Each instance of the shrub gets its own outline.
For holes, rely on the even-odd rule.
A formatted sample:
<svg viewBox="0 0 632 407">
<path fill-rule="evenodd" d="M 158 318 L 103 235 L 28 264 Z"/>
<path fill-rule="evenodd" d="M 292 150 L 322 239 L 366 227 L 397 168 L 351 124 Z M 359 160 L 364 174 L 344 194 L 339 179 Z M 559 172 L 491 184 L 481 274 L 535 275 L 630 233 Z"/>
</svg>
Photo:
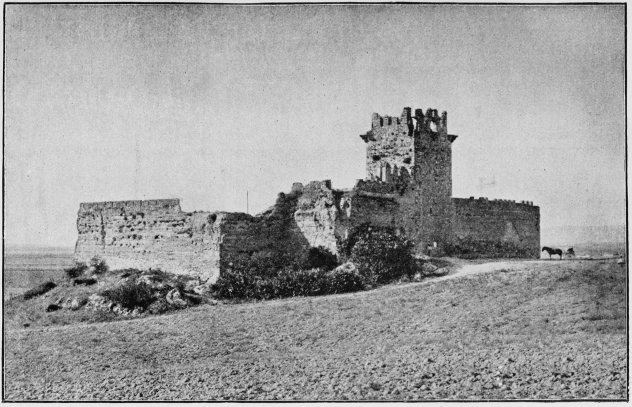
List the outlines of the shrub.
<svg viewBox="0 0 632 407">
<path fill-rule="evenodd" d="M 330 293 L 329 280 L 327 271 L 322 269 L 300 270 L 296 271 L 291 269 L 284 269 L 274 281 L 276 287 L 278 287 L 278 293 L 280 297 L 301 296 L 307 296 L 322 295 Z"/>
<path fill-rule="evenodd" d="M 62 308 L 62 307 L 56 304 L 49 304 L 47 308 L 46 307 L 46 312 L 53 312 L 58 310 Z"/>
<path fill-rule="evenodd" d="M 170 307 L 168 303 L 164 298 L 161 298 L 151 303 L 147 308 L 149 313 L 154 314 L 161 314 L 166 312 L 170 310 Z"/>
<path fill-rule="evenodd" d="M 141 274 L 150 276 L 151 280 L 155 282 L 162 282 L 169 281 L 173 276 L 170 274 L 160 269 L 150 269 L 152 270 L 141 272 L 138 273 Z"/>
<path fill-rule="evenodd" d="M 23 294 L 23 299 L 26 300 L 39 296 L 51 290 L 56 287 L 55 283 L 51 281 L 48 281 L 33 288 L 27 291 Z"/>
<path fill-rule="evenodd" d="M 76 278 L 80 276 L 86 271 L 88 267 L 85 263 L 78 262 L 72 267 L 68 268 L 64 269 L 64 270 L 66 274 L 69 278 Z"/>
<path fill-rule="evenodd" d="M 331 293 L 340 293 L 360 291 L 364 288 L 363 279 L 357 272 L 357 271 L 351 268 L 340 267 L 329 272 L 329 280 L 330 285 L 329 289 Z"/>
<path fill-rule="evenodd" d="M 127 268 L 123 269 L 117 270 L 116 271 L 119 275 L 120 278 L 126 278 L 132 276 L 132 275 L 137 276 L 143 273 L 143 271 L 135 268 Z"/>
<path fill-rule="evenodd" d="M 90 263 L 90 267 L 91 266 L 95 274 L 102 274 L 108 271 L 110 269 L 109 268 L 106 263 L 103 259 L 97 256 L 95 256 L 91 259 Z"/>
<path fill-rule="evenodd" d="M 250 298 L 249 294 L 250 288 L 253 284 L 252 279 L 247 270 L 238 268 L 234 269 L 228 269 L 222 272 L 216 282 L 213 286 L 213 290 L 216 296 L 220 298 Z"/>
<path fill-rule="evenodd" d="M 413 243 L 402 237 L 396 236 L 392 230 L 387 228 L 361 227 L 352 238 L 353 245 L 350 250 L 350 260 L 358 266 L 359 273 L 367 284 L 384 284 L 406 275 L 411 277 L 414 273 L 414 259 L 412 253 Z"/>
<path fill-rule="evenodd" d="M 97 280 L 93 278 L 77 278 L 73 280 L 73 285 L 87 285 L 85 286 L 93 285 L 97 283 Z"/>
<path fill-rule="evenodd" d="M 328 249 L 324 247 L 320 246 L 318 247 L 311 247 L 305 254 L 300 265 L 300 269 L 308 270 L 309 269 L 321 268 L 327 270 L 331 270 L 335 268 L 338 264 L 336 256 Z"/>
<path fill-rule="evenodd" d="M 102 296 L 114 302 L 119 304 L 123 307 L 129 309 L 137 307 L 145 309 L 154 301 L 153 289 L 145 283 L 131 280 L 113 289 L 107 290 L 101 293 Z"/>
<path fill-rule="evenodd" d="M 262 300 L 285 297 L 322 295 L 337 292 L 347 292 L 353 288 L 362 289 L 362 285 L 347 282 L 353 277 L 332 274 L 323 269 L 296 270 L 289 267 L 280 271 L 274 276 L 251 275 L 248 270 L 234 269 L 223 272 L 213 287 L 214 296 L 218 298 L 233 299 L 253 299 Z"/>
<path fill-rule="evenodd" d="M 286 263 L 286 259 L 282 256 L 273 253 L 268 251 L 256 251 L 248 258 L 233 259 L 229 264 L 225 259 L 224 263 L 226 269 L 237 270 L 245 272 L 247 271 L 249 275 L 254 275 L 271 277 L 276 275 L 280 269 L 284 267 Z"/>
</svg>

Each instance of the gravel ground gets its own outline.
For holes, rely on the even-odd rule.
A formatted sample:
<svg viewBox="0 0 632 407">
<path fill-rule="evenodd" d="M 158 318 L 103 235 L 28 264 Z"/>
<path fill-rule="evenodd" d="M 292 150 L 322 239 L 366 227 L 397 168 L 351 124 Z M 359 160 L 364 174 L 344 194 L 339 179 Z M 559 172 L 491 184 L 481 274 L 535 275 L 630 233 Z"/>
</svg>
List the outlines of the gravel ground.
<svg viewBox="0 0 632 407">
<path fill-rule="evenodd" d="M 469 399 L 623 399 L 627 397 L 627 368 L 625 270 L 612 263 L 568 262 L 498 262 L 476 269 L 461 268 L 459 272 L 424 283 L 394 285 L 367 292 L 323 297 L 299 298 L 236 305 L 204 306 L 176 314 L 117 322 L 5 331 L 4 375 L 4 400 L 406 400 Z"/>
</svg>

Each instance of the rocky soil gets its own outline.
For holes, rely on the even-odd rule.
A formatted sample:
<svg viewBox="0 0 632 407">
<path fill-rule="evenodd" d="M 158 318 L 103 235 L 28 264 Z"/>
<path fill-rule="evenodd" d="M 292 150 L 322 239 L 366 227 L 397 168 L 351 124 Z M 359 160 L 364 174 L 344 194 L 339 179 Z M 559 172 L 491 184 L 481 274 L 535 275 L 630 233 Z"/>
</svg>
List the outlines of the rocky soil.
<svg viewBox="0 0 632 407">
<path fill-rule="evenodd" d="M 440 400 L 455 399 L 623 399 L 627 398 L 626 270 L 613 262 L 496 262 L 478 269 L 463 267 L 459 273 L 424 282 L 387 286 L 371 291 L 323 297 L 296 298 L 248 304 L 203 305 L 174 314 L 113 322 L 5 330 L 4 355 L 4 400 Z"/>
</svg>

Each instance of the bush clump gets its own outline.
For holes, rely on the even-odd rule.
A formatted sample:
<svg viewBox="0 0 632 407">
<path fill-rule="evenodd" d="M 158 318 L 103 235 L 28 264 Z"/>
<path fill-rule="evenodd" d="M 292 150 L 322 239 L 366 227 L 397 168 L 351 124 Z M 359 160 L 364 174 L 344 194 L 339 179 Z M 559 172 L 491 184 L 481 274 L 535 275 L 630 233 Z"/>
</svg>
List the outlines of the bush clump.
<svg viewBox="0 0 632 407">
<path fill-rule="evenodd" d="M 398 279 L 404 276 L 412 277 L 415 272 L 415 260 L 412 254 L 413 244 L 405 238 L 397 235 L 392 229 L 372 227 L 365 225 L 357 228 L 348 239 L 338 241 L 338 248 L 341 258 L 351 262 L 336 268 L 339 259 L 325 247 L 311 248 L 301 256 L 293 259 L 289 256 L 263 252 L 253 253 L 249 259 L 237 261 L 228 264 L 212 288 L 214 297 L 228 299 L 253 299 L 257 300 L 297 296 L 310 296 L 357 291 L 379 284 L 384 284 Z"/>
<path fill-rule="evenodd" d="M 51 290 L 56 287 L 56 285 L 53 281 L 49 281 L 44 283 L 43 283 L 27 291 L 23 294 L 23 299 L 26 300 L 39 296 Z"/>
<path fill-rule="evenodd" d="M 56 304 L 49 304 L 47 308 L 46 307 L 46 311 L 47 313 L 51 312 L 54 312 L 58 310 L 62 309 L 62 307 Z"/>
<path fill-rule="evenodd" d="M 64 269 L 65 272 L 68 277 L 72 279 L 76 278 L 80 276 L 85 273 L 85 272 L 88 268 L 87 264 L 80 262 L 78 262 L 72 267 Z"/>
<path fill-rule="evenodd" d="M 102 274 L 108 271 L 110 269 L 109 268 L 104 260 L 98 256 L 96 256 L 92 258 L 90 262 L 90 266 L 95 274 Z"/>
<path fill-rule="evenodd" d="M 336 256 L 328 249 L 324 247 L 321 246 L 317 247 L 311 247 L 305 254 L 301 260 L 300 269 L 310 269 L 321 268 L 327 270 L 332 270 L 338 265 L 338 261 Z"/>
<path fill-rule="evenodd" d="M 77 278 L 73 280 L 73 285 L 84 285 L 88 286 L 93 285 L 97 283 L 97 280 L 93 278 Z"/>
<path fill-rule="evenodd" d="M 360 291 L 364 289 L 364 284 L 363 279 L 354 268 L 348 267 L 344 267 L 345 265 L 329 272 L 329 293 L 342 293 Z"/>
<path fill-rule="evenodd" d="M 102 296 L 109 300 L 119 304 L 123 307 L 129 309 L 133 309 L 137 307 L 145 309 L 155 300 L 153 291 L 149 285 L 143 282 L 138 282 L 131 280 L 115 288 L 102 292 Z"/>
<path fill-rule="evenodd" d="M 405 238 L 397 235 L 389 228 L 379 228 L 366 225 L 357 229 L 350 240 L 353 246 L 347 245 L 349 260 L 357 265 L 360 274 L 366 283 L 371 285 L 388 283 L 404 276 L 413 277 L 415 270 L 415 261 L 412 253 L 413 247 L 412 242 Z"/>
<path fill-rule="evenodd" d="M 213 292 L 216 297 L 228 299 L 249 299 L 264 300 L 276 298 L 299 296 L 310 296 L 328 294 L 331 286 L 329 272 L 323 269 L 297 270 L 285 268 L 272 277 L 268 270 L 262 274 L 252 274 L 249 269 L 234 269 L 224 271 L 213 286 Z"/>
</svg>

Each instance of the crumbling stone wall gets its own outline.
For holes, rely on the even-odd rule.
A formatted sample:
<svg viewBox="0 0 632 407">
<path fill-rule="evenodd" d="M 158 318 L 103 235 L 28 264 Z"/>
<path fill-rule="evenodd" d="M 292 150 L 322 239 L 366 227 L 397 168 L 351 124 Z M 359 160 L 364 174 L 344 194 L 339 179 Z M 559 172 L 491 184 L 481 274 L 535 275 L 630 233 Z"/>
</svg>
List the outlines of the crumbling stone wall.
<svg viewBox="0 0 632 407">
<path fill-rule="evenodd" d="M 275 204 L 271 208 L 256 216 L 240 213 L 214 212 L 182 212 L 178 199 L 163 200 L 84 203 L 80 205 L 77 224 L 79 234 L 75 252 L 76 260 L 87 261 L 95 255 L 105 258 L 111 267 L 160 268 L 168 272 L 194 274 L 211 281 L 216 280 L 221 270 L 236 261 L 246 259 L 261 251 L 282 255 L 297 256 L 310 247 L 322 246 L 336 254 L 338 241 L 347 238 L 351 230 L 364 224 L 390 227 L 411 239 L 419 253 L 440 254 L 445 247 L 452 247 L 462 241 L 512 244 L 521 248 L 530 256 L 539 257 L 539 208 L 527 203 L 452 198 L 451 161 L 451 145 L 457 137 L 448 133 L 446 111 L 439 115 L 435 109 L 415 109 L 414 117 L 407 106 L 399 117 L 382 116 L 374 112 L 370 131 L 360 136 L 367 143 L 366 180 L 359 180 L 351 190 L 333 190 L 330 181 L 313 181 L 304 186 L 296 182 L 288 194 L 280 193 Z"/>
<path fill-rule="evenodd" d="M 337 255 L 337 242 L 347 238 L 354 229 L 366 223 L 377 226 L 398 227 L 398 211 L 397 194 L 392 185 L 376 181 L 359 181 L 352 190 L 336 190 L 331 188 L 331 181 L 312 181 L 304 187 L 300 186 L 302 191 L 294 217 L 301 232 L 311 247 L 324 247 Z"/>
<path fill-rule="evenodd" d="M 300 188 L 300 197 L 298 200 L 297 209 L 293 215 L 295 222 L 301 233 L 311 247 L 317 247 L 321 246 L 329 249 L 332 253 L 336 253 L 336 244 L 335 229 L 340 216 L 340 202 L 339 195 L 331 187 L 330 181 L 314 181 L 309 183 L 304 187 L 295 184 L 295 189 Z"/>
<path fill-rule="evenodd" d="M 457 198 L 453 199 L 455 210 L 454 231 L 456 244 L 463 241 L 480 242 L 482 247 L 490 247 L 489 243 L 500 243 L 495 247 L 502 247 L 501 243 L 507 243 L 511 246 L 516 246 L 529 257 L 540 258 L 540 220 L 539 207 L 530 202 L 523 201 L 519 203 L 508 200 L 489 200 L 485 198 L 476 199 L 472 197 L 468 199 Z M 483 257 L 496 257 L 499 253 L 488 253 L 484 251 L 480 253 Z"/>
<path fill-rule="evenodd" d="M 77 221 L 78 235 L 75 251 L 76 261 L 88 262 L 93 256 L 103 257 L 111 268 L 159 268 L 173 272 L 198 275 L 208 278 L 215 277 L 219 271 L 220 222 L 214 222 L 218 218 L 223 219 L 223 215 L 206 212 L 190 213 L 182 212 L 178 199 L 164 200 L 106 202 L 98 203 L 81 203 Z"/>
<path fill-rule="evenodd" d="M 296 253 L 310 246 L 293 219 L 299 194 L 292 193 L 287 195 L 280 194 L 276 204 L 267 211 L 257 217 L 242 213 L 214 212 L 182 212 L 178 199 L 164 200 L 81 203 L 77 221 L 78 237 L 75 249 L 75 260 L 85 262 L 96 256 L 103 258 L 112 269 L 133 268 L 143 269 L 156 268 L 173 273 L 199 276 L 203 280 L 214 282 L 219 276 L 220 270 L 234 262 L 246 259 L 260 251 L 276 253 L 285 252 Z"/>
<path fill-rule="evenodd" d="M 229 263 L 270 247 L 275 236 L 266 236 L 264 223 L 270 219 L 259 219 L 245 213 L 209 212 L 183 212 L 177 199 L 165 200 L 82 203 L 79 210 L 77 225 L 79 235 L 75 250 L 75 260 L 87 262 L 94 256 L 102 257 L 112 269 L 137 268 L 141 269 L 156 268 L 173 273 L 195 275 L 212 282 L 218 278 L 222 263 Z"/>
</svg>

